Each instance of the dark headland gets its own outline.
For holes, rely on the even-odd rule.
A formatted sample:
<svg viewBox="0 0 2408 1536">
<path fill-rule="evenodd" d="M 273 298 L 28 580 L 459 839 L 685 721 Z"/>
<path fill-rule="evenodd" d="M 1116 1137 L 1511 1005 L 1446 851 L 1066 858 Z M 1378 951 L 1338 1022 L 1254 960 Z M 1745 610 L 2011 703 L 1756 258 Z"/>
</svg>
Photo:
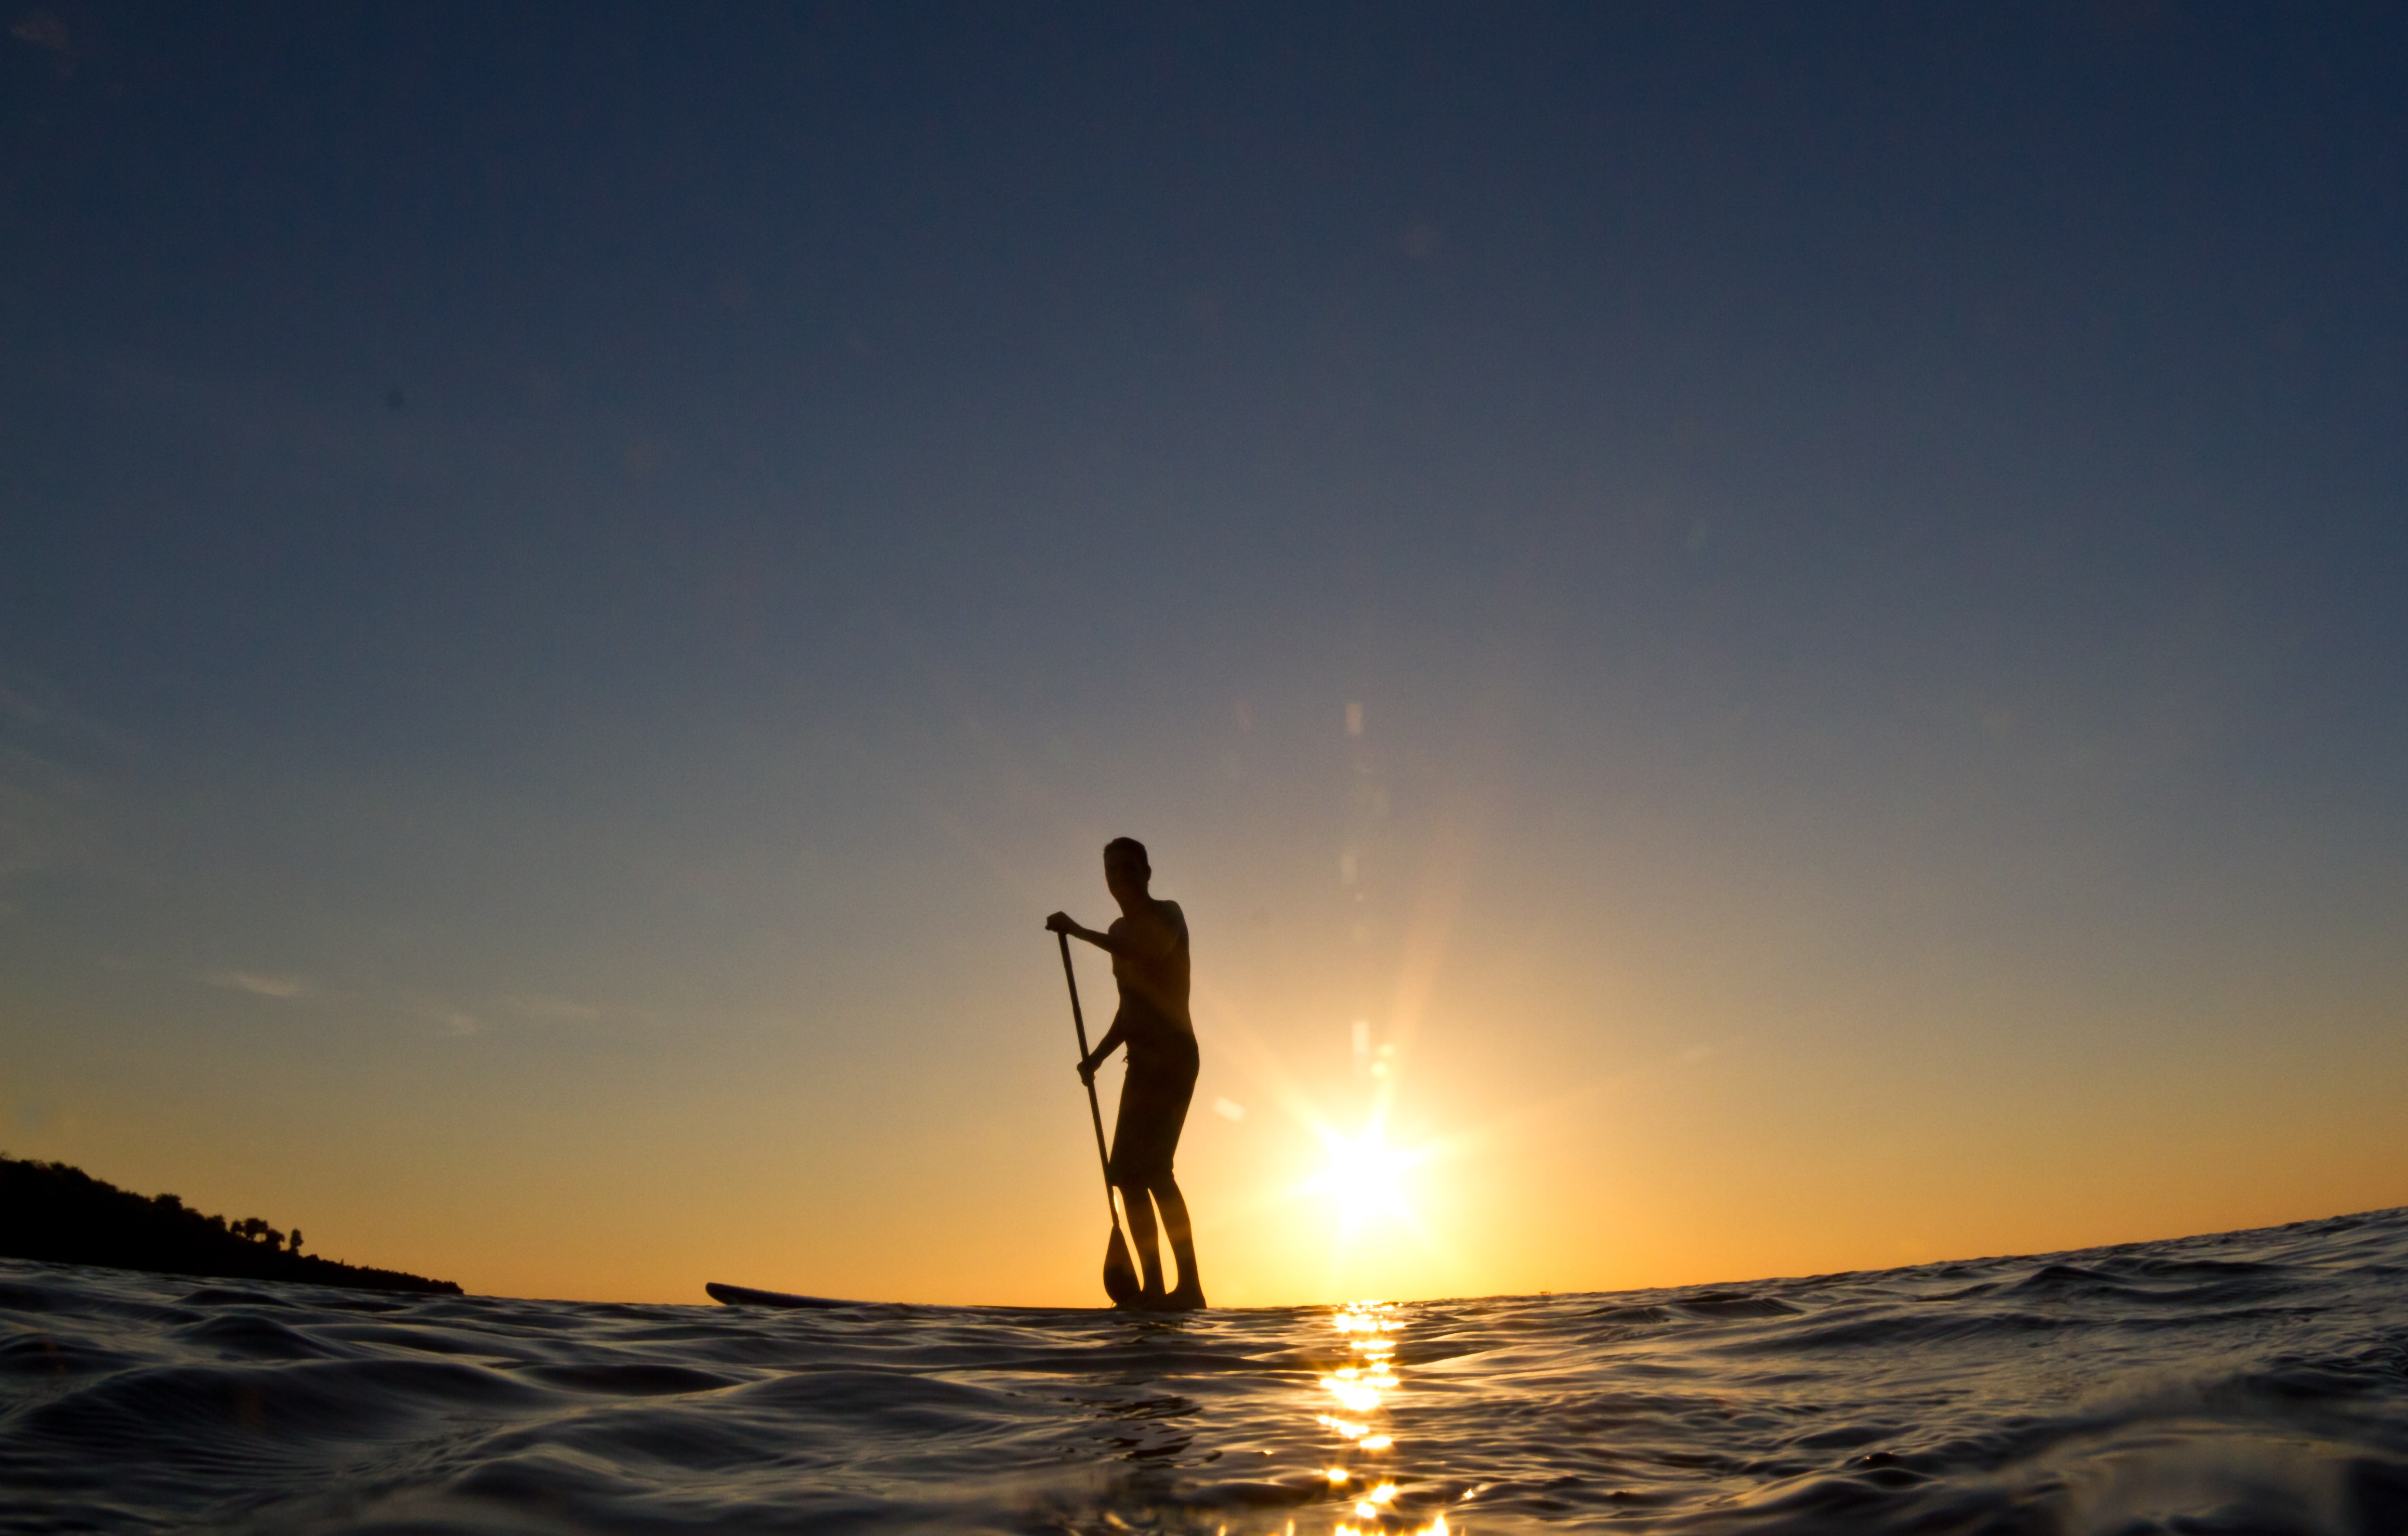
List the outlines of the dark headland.
<svg viewBox="0 0 2408 1536">
<path fill-rule="evenodd" d="M 0 1256 L 207 1277 L 297 1282 L 366 1289 L 459 1295 L 459 1285 L 393 1270 L 351 1265 L 302 1254 L 299 1229 L 287 1236 L 255 1216 L 233 1223 L 222 1215 L 204 1215 L 170 1193 L 148 1199 L 97 1179 L 68 1164 L 0 1157 Z"/>
</svg>

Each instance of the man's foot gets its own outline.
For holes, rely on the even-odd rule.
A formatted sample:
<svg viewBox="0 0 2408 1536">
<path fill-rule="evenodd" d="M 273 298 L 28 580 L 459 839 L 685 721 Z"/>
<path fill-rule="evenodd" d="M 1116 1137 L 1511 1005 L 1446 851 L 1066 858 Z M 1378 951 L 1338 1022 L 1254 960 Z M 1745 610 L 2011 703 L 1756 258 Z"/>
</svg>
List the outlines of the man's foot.
<svg viewBox="0 0 2408 1536">
<path fill-rule="evenodd" d="M 1188 1283 L 1179 1286 L 1163 1296 L 1146 1298 L 1143 1303 L 1149 1310 L 1167 1312 L 1181 1312 L 1204 1310 L 1207 1304 L 1199 1284 Z"/>
</svg>

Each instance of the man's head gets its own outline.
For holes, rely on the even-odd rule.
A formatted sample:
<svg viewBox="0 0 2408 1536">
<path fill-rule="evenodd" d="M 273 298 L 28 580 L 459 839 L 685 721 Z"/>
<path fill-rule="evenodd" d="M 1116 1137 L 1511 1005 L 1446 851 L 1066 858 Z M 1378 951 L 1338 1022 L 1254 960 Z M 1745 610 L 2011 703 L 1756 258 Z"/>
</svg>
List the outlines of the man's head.
<svg viewBox="0 0 2408 1536">
<path fill-rule="evenodd" d="M 1132 838 L 1119 837 L 1107 843 L 1103 852 L 1107 885 L 1115 897 L 1143 894 L 1150 880 L 1151 870 L 1147 853 L 1142 843 Z"/>
</svg>

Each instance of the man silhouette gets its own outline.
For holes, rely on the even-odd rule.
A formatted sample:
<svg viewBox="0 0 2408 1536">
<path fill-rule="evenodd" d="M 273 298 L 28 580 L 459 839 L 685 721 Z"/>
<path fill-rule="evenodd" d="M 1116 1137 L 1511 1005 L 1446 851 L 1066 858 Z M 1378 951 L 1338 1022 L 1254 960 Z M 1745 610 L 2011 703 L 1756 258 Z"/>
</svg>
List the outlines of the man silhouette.
<svg viewBox="0 0 2408 1536">
<path fill-rule="evenodd" d="M 1178 904 L 1150 895 L 1151 866 L 1143 844 L 1123 836 L 1105 845 L 1106 885 L 1123 912 L 1103 933 L 1084 928 L 1061 911 L 1046 919 L 1047 930 L 1078 938 L 1110 953 L 1120 1002 L 1112 1026 L 1077 1069 L 1087 1084 L 1115 1048 L 1127 1046 L 1127 1063 L 1109 1161 L 1110 1180 L 1122 1193 L 1129 1231 L 1143 1271 L 1141 1305 L 1152 1310 L 1191 1310 L 1204 1307 L 1189 1215 L 1171 1167 L 1197 1076 L 1198 1055 L 1189 1011 L 1190 955 L 1187 925 Z M 1154 1209 L 1158 1208 L 1179 1269 L 1177 1285 L 1165 1292 Z"/>
</svg>

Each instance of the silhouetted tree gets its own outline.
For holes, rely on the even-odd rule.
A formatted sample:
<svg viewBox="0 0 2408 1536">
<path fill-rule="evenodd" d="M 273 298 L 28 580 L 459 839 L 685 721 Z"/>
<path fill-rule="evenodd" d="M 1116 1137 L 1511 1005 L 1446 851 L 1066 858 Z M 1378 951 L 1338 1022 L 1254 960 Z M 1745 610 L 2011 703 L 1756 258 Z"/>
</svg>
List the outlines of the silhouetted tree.
<svg viewBox="0 0 2408 1536">
<path fill-rule="evenodd" d="M 312 1282 L 381 1289 L 460 1294 L 456 1285 L 384 1270 L 345 1265 L 301 1254 L 303 1236 L 297 1228 L 288 1236 L 256 1216 L 231 1222 L 222 1214 L 204 1214 L 173 1195 L 145 1197 L 119 1188 L 64 1163 L 20 1160 L 0 1155 L 0 1257 L 73 1264 L 95 1264 L 174 1273 Z"/>
</svg>

